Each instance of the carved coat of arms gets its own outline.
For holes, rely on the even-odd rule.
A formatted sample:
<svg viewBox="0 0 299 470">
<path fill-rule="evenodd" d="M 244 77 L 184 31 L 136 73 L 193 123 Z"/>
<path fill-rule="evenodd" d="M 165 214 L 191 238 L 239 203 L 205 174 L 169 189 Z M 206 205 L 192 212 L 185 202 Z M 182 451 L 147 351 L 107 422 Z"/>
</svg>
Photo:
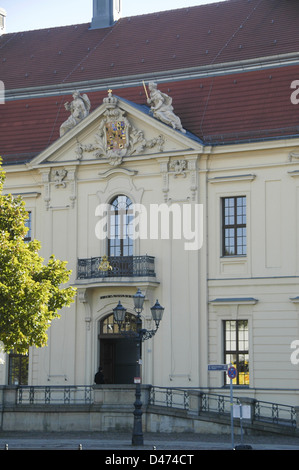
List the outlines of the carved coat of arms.
<svg viewBox="0 0 299 470">
<path fill-rule="evenodd" d="M 93 152 L 93 155 L 98 158 L 108 159 L 110 165 L 117 166 L 121 164 L 125 156 L 137 155 L 142 153 L 147 149 L 157 146 L 159 151 L 163 151 L 164 142 L 164 138 L 161 134 L 154 139 L 148 140 L 144 137 L 143 131 L 136 129 L 129 121 L 126 116 L 126 112 L 117 106 L 118 99 L 111 94 L 111 89 L 107 97 L 102 101 L 106 105 L 106 109 L 94 138 L 94 143 L 88 145 L 84 145 L 78 142 L 76 151 L 78 159 L 82 159 L 84 152 Z"/>
</svg>

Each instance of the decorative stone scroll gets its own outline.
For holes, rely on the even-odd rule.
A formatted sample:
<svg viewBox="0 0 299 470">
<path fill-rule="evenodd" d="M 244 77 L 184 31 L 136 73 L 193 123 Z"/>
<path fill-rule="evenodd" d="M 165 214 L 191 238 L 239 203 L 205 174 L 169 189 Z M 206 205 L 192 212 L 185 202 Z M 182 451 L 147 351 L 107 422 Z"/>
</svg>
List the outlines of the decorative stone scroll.
<svg viewBox="0 0 299 470">
<path fill-rule="evenodd" d="M 297 152 L 292 151 L 294 152 L 290 152 L 289 155 L 289 161 L 291 162 L 293 159 L 298 160 L 299 158 L 299 154 L 298 150 Z"/>
<path fill-rule="evenodd" d="M 169 166 L 171 171 L 173 171 L 175 177 L 181 175 L 184 177 L 186 177 L 187 162 L 188 161 L 180 159 L 182 160 L 177 160 L 171 161 Z"/>
<path fill-rule="evenodd" d="M 144 135 L 143 131 L 136 129 L 130 122 L 126 116 L 126 112 L 118 107 L 118 99 L 112 95 L 112 91 L 108 90 L 108 98 L 104 98 L 103 103 L 107 106 L 95 136 L 94 143 L 86 145 L 78 142 L 76 152 L 78 161 L 82 159 L 85 152 L 92 152 L 96 158 L 104 159 L 108 159 L 110 165 L 117 166 L 121 164 L 124 157 L 141 154 L 152 148 L 157 147 L 160 152 L 163 152 L 164 141 L 164 137 L 160 135 L 153 139 L 147 140 Z"/>
<path fill-rule="evenodd" d="M 64 168 L 47 168 L 40 170 L 43 187 L 44 199 L 46 210 L 56 208 L 74 208 L 77 197 L 76 166 L 68 166 L 67 170 Z M 63 201 L 64 205 L 57 206 L 57 197 L 55 197 L 58 193 L 62 192 L 59 197 L 59 203 Z M 53 206 L 50 204 L 51 200 L 53 205 L 53 195 L 55 201 Z"/>
<path fill-rule="evenodd" d="M 63 169 L 54 169 L 56 170 L 52 170 L 52 178 L 55 184 L 56 189 L 57 188 L 61 186 L 61 187 L 65 188 L 66 186 L 66 182 L 64 181 L 67 175 L 67 170 Z"/>
<path fill-rule="evenodd" d="M 188 195 L 186 199 L 190 199 L 192 201 L 196 201 L 196 193 L 198 188 L 197 173 L 197 157 L 196 156 L 185 159 L 178 159 L 170 160 L 166 157 L 159 159 L 160 163 L 160 171 L 162 178 L 162 191 L 164 196 L 164 200 L 166 203 L 170 200 L 169 193 L 170 188 L 169 185 L 169 176 L 173 175 L 175 179 L 178 175 L 186 178 L 188 174 L 190 180 L 189 189 L 191 194 L 191 198 Z"/>
</svg>

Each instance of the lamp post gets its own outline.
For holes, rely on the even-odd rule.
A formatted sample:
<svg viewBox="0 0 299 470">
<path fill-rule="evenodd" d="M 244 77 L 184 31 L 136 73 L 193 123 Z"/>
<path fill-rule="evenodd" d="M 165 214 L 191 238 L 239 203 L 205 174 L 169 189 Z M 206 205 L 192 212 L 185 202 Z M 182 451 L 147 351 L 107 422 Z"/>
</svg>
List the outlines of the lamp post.
<svg viewBox="0 0 299 470">
<path fill-rule="evenodd" d="M 113 309 L 114 319 L 118 324 L 120 332 L 133 338 L 136 342 L 136 386 L 134 408 L 134 421 L 132 437 L 132 445 L 143 445 L 142 418 L 142 410 L 140 376 L 141 350 L 141 345 L 142 341 L 152 338 L 158 330 L 160 322 L 162 319 L 164 309 L 157 300 L 155 304 L 151 309 L 152 317 L 155 323 L 155 329 L 151 330 L 143 329 L 142 326 L 141 314 L 143 310 L 143 305 L 145 297 L 139 289 L 133 297 L 134 303 L 134 309 L 136 313 L 136 330 L 125 330 L 125 321 L 126 309 L 122 306 L 120 300 L 117 306 Z"/>
</svg>

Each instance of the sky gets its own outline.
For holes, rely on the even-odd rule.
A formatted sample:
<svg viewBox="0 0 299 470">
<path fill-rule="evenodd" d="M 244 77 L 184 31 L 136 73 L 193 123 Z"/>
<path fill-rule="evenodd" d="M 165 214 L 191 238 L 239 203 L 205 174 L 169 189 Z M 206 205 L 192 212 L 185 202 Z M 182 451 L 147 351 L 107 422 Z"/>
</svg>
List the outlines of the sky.
<svg viewBox="0 0 299 470">
<path fill-rule="evenodd" d="M 85 23 L 90 22 L 92 18 L 92 8 L 93 0 L 0 0 L 0 8 L 4 8 L 7 14 L 6 23 L 6 31 L 7 33 L 67 25 Z M 182 8 L 211 3 L 217 3 L 217 0 L 152 0 L 143 2 L 139 0 L 122 0 L 122 17 L 126 17 L 150 13 L 167 10 Z"/>
</svg>

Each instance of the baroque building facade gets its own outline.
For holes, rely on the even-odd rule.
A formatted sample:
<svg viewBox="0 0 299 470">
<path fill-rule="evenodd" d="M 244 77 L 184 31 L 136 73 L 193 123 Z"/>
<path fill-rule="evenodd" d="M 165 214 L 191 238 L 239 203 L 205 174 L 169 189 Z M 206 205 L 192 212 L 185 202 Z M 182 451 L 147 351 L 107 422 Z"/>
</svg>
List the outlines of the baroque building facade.
<svg viewBox="0 0 299 470">
<path fill-rule="evenodd" d="M 158 298 L 165 311 L 157 335 L 142 344 L 142 382 L 167 387 L 226 387 L 228 380 L 225 374 L 208 370 L 208 364 L 235 364 L 238 373 L 235 383 L 239 393 L 265 400 L 298 405 L 299 369 L 298 255 L 299 203 L 299 142 L 296 100 L 297 47 L 295 39 L 287 43 L 278 19 L 299 18 L 297 2 L 253 1 L 235 0 L 151 15 L 114 20 L 110 16 L 104 24 L 96 21 L 99 2 L 95 2 L 93 24 L 3 35 L 1 39 L 2 78 L 7 98 L 1 109 L 1 153 L 6 174 L 5 192 L 23 195 L 28 212 L 29 238 L 38 238 L 42 244 L 42 254 L 46 259 L 52 254 L 67 261 L 72 273 L 70 282 L 78 289 L 75 301 L 50 327 L 47 347 L 40 349 L 31 348 L 26 358 L 7 354 L 0 368 L 0 384 L 19 383 L 34 385 L 91 384 L 99 365 L 103 367 L 106 383 L 133 383 L 135 371 L 135 345 L 120 335 L 113 318 L 113 310 L 119 301 L 127 310 L 126 324 L 134 329 L 135 317 L 132 298 L 139 287 L 146 299 L 141 321 L 146 328 L 152 328 L 150 308 Z M 50 72 L 37 62 L 41 49 L 39 42 L 48 40 Z M 202 26 L 193 39 L 194 50 L 189 47 L 188 32 L 197 24 Z M 230 19 L 216 39 L 210 37 L 225 16 Z M 28 55 L 19 62 L 18 74 L 11 64 L 22 50 Z M 168 42 L 150 50 L 156 34 Z M 75 43 L 80 39 L 79 50 L 67 49 L 68 41 Z M 289 37 L 298 35 L 295 20 L 290 27 Z M 130 65 L 134 53 L 138 54 L 138 63 Z M 131 47 L 124 53 L 124 42 Z M 206 23 L 204 40 L 202 21 Z M 132 41 L 132 30 L 138 40 Z"/>
</svg>

